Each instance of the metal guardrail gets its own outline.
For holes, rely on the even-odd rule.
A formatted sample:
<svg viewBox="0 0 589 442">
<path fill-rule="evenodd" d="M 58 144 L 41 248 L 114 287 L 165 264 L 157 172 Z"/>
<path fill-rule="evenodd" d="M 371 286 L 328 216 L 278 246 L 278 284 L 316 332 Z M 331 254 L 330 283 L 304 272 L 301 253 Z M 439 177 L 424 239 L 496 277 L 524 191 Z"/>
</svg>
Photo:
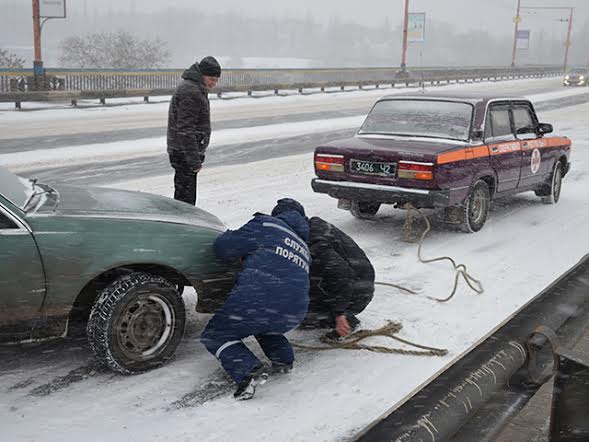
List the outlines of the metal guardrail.
<svg viewBox="0 0 589 442">
<path fill-rule="evenodd" d="M 393 86 L 426 83 L 436 84 L 463 81 L 478 81 L 553 76 L 562 74 L 562 66 L 546 65 L 545 66 L 509 67 L 439 67 L 417 68 L 402 73 L 395 68 L 257 69 L 232 69 L 224 70 L 217 88 L 213 92 L 220 94 L 231 92 L 246 92 L 250 94 L 254 91 L 271 90 L 275 91 L 292 89 L 300 91 L 311 88 L 338 88 L 389 85 Z M 133 96 L 146 97 L 160 95 L 170 95 L 180 81 L 183 70 L 140 70 L 136 71 L 47 69 L 44 79 L 35 78 L 30 70 L 14 70 L 0 69 L 0 102 L 15 102 L 18 108 L 21 101 L 63 101 L 90 98 L 99 98 L 103 104 L 106 98 Z"/>
<path fill-rule="evenodd" d="M 388 411 L 353 438 L 357 442 L 369 442 L 385 440 L 400 442 L 423 440 L 462 442 L 474 440 L 484 442 L 492 442 L 510 418 L 520 410 L 543 383 L 547 382 L 552 374 L 552 353 L 544 351 L 550 346 L 550 341 L 537 335 L 539 331 L 548 328 L 556 331 L 556 335 L 569 346 L 573 346 L 581 337 L 589 321 L 589 301 L 587 297 L 589 269 L 589 255 L 585 255 L 580 262 L 554 282 L 497 331 L 399 407 Z"/>
</svg>

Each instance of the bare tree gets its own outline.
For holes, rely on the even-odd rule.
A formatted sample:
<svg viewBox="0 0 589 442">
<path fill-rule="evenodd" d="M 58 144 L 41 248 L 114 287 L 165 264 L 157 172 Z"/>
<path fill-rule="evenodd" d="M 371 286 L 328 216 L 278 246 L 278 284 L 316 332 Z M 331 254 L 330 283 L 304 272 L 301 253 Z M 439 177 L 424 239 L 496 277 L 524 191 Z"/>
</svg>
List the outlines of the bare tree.
<svg viewBox="0 0 589 442">
<path fill-rule="evenodd" d="M 148 69 L 159 68 L 169 61 L 171 55 L 166 43 L 159 39 L 151 40 L 142 40 L 126 32 L 120 31 L 116 33 L 99 33 L 68 37 L 60 43 L 62 53 L 60 60 L 64 66 L 80 68 L 104 68 L 127 69 Z"/>
<path fill-rule="evenodd" d="M 5 68 L 22 69 L 25 63 L 25 59 L 19 58 L 14 54 L 7 51 L 9 50 L 4 50 L 0 49 L 0 68 Z"/>
</svg>

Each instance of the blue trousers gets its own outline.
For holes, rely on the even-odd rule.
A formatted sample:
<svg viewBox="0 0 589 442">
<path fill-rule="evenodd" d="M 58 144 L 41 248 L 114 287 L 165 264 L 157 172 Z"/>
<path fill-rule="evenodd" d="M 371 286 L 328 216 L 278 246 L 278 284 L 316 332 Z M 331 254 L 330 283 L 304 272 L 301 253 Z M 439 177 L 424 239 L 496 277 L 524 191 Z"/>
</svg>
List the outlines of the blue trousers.
<svg viewBox="0 0 589 442">
<path fill-rule="evenodd" d="M 241 295 L 241 289 L 231 295 L 222 308 L 216 312 L 207 325 L 201 336 L 201 341 L 210 353 L 216 357 L 233 380 L 238 384 L 254 369 L 262 365 L 258 358 L 243 344 L 242 339 L 253 335 L 260 345 L 263 351 L 272 363 L 289 364 L 294 361 L 294 352 L 284 333 L 296 327 L 302 320 L 306 311 L 298 312 L 294 314 L 286 314 L 270 307 L 266 308 L 247 302 L 247 294 Z M 250 304 L 251 308 L 243 307 Z"/>
</svg>

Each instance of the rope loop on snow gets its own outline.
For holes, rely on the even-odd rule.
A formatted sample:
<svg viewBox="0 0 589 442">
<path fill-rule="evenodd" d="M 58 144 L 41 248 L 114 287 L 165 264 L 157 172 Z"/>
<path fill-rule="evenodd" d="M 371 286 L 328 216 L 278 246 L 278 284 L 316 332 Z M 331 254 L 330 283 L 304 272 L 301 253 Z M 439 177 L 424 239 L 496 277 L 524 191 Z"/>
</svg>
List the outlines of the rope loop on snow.
<svg viewBox="0 0 589 442">
<path fill-rule="evenodd" d="M 311 346 L 294 343 L 292 343 L 293 347 L 309 350 L 331 350 L 335 349 L 358 350 L 366 350 L 379 353 L 406 355 L 415 356 L 444 356 L 448 354 L 448 350 L 426 346 L 412 342 L 402 338 L 395 336 L 402 328 L 402 324 L 397 322 L 388 322 L 385 326 L 374 330 L 360 330 L 346 337 L 335 340 L 322 336 L 321 341 L 325 346 Z M 421 350 L 411 350 L 373 345 L 359 343 L 367 338 L 381 336 L 390 338 L 402 343 Z"/>
<path fill-rule="evenodd" d="M 417 256 L 419 261 L 424 264 L 447 260 L 450 261 L 455 271 L 454 285 L 451 293 L 448 297 L 441 299 L 426 295 L 427 298 L 441 303 L 446 302 L 453 298 L 456 293 L 460 277 L 462 277 L 469 287 L 477 294 L 482 294 L 484 290 L 481 282 L 468 273 L 466 265 L 462 264 L 457 264 L 450 256 L 445 256 L 428 259 L 422 258 L 422 247 L 425 237 L 431 231 L 431 226 L 428 218 L 420 210 L 409 204 L 407 207 L 407 216 L 404 228 L 405 236 L 409 236 L 412 228 L 411 211 L 417 212 L 426 222 L 426 228 L 421 235 L 418 245 Z M 376 281 L 375 285 L 387 286 L 396 288 L 411 294 L 421 294 L 404 287 L 390 283 L 380 282 Z"/>
</svg>

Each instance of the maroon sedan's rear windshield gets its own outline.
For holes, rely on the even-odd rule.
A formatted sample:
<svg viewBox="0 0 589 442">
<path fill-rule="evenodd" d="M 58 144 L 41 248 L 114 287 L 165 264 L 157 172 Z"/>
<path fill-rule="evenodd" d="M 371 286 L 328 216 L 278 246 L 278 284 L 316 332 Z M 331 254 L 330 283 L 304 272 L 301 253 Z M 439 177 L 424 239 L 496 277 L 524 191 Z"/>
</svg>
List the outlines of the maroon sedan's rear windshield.
<svg viewBox="0 0 589 442">
<path fill-rule="evenodd" d="M 470 103 L 416 99 L 396 99 L 377 102 L 369 114 L 358 134 L 383 134 L 416 137 L 430 137 L 460 140 L 468 140 L 474 107 Z"/>
</svg>

